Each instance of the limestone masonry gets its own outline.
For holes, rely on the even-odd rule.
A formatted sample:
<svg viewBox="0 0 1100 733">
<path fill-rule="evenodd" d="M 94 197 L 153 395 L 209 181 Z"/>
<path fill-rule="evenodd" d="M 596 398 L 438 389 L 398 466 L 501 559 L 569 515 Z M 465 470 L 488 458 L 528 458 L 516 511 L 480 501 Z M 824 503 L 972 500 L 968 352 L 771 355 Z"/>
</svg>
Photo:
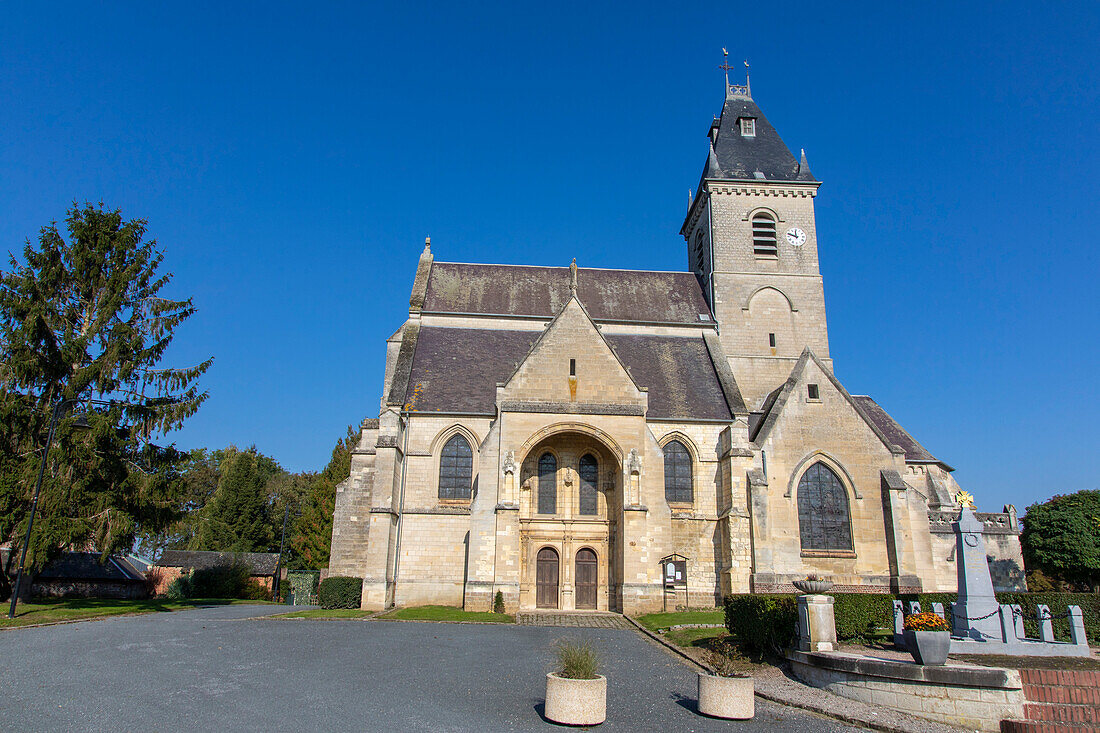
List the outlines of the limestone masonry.
<svg viewBox="0 0 1100 733">
<path fill-rule="evenodd" d="M 954 521 L 959 514 L 952 468 L 928 452 L 870 397 L 850 394 L 832 372 L 814 215 L 817 186 L 804 153 L 796 160 L 743 86 L 727 85 L 724 108 L 709 130 L 710 149 L 700 183 L 680 231 L 687 244 L 690 273 L 435 262 L 427 243 L 414 276 L 408 319 L 386 343 L 385 381 L 379 417 L 365 420 L 349 478 L 338 487 L 329 573 L 362 577 L 364 609 L 434 603 L 487 611 L 499 590 L 509 611 L 539 608 L 610 610 L 637 613 L 675 605 L 715 605 L 726 593 L 793 592 L 792 581 L 813 573 L 829 577 L 841 592 L 955 591 Z M 1022 589 L 1023 577 L 1015 509 L 980 514 L 996 589 Z"/>
</svg>

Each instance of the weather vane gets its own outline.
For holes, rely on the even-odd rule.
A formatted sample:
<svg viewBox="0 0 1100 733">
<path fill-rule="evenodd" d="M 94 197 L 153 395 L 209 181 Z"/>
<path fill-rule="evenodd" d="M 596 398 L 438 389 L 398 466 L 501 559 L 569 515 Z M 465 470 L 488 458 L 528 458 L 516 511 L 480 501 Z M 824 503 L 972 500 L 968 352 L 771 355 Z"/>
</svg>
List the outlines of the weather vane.
<svg viewBox="0 0 1100 733">
<path fill-rule="evenodd" d="M 729 70 L 736 68 L 728 63 L 728 50 L 724 47 L 722 48 L 723 56 L 723 64 L 718 67 L 724 71 L 726 87 L 728 89 L 730 85 L 729 82 Z M 744 60 L 744 64 L 746 71 L 746 77 L 745 90 L 747 93 L 750 88 L 749 75 L 750 64 L 747 60 Z"/>
</svg>

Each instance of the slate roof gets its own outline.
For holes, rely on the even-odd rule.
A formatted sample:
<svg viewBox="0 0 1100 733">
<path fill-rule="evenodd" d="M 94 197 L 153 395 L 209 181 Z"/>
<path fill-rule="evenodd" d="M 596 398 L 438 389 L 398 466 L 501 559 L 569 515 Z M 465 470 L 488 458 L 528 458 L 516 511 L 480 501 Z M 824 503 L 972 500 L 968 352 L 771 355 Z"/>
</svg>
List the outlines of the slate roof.
<svg viewBox="0 0 1100 733">
<path fill-rule="evenodd" d="M 177 551 L 165 550 L 157 564 L 162 567 L 173 567 L 203 569 L 211 567 L 231 565 L 235 562 L 240 562 L 248 566 L 254 575 L 274 575 L 279 557 L 277 553 L 245 553 L 202 551 Z"/>
<path fill-rule="evenodd" d="M 442 412 L 495 415 L 496 384 L 508 380 L 542 331 L 424 327 L 420 328 L 406 399 L 420 412 Z M 635 382 L 649 391 L 649 417 L 655 419 L 708 419 L 729 420 L 732 416 L 702 337 L 687 338 L 639 335 L 605 335 L 606 340 L 627 368 Z"/>
<path fill-rule="evenodd" d="M 892 443 L 902 448 L 905 452 L 906 460 L 913 462 L 942 463 L 929 452 L 903 428 L 876 402 L 871 397 L 864 395 L 853 395 L 852 398 Z"/>
<path fill-rule="evenodd" d="M 35 578 L 42 580 L 50 579 L 128 582 L 144 582 L 144 575 L 124 558 L 117 556 L 109 556 L 105 562 L 101 562 L 101 555 L 97 552 L 66 552 L 46 566 Z"/>
<path fill-rule="evenodd" d="M 424 312 L 488 314 L 553 318 L 570 298 L 570 272 L 568 267 L 550 267 L 436 262 L 432 265 L 423 307 Z M 594 320 L 603 321 L 693 324 L 714 324 L 699 282 L 693 273 L 578 268 L 578 296 Z M 700 314 L 706 315 L 706 320 L 700 320 Z"/>
<path fill-rule="evenodd" d="M 815 181 L 807 165 L 803 168 L 760 109 L 751 98 L 739 95 L 731 95 L 726 99 L 720 120 L 717 140 L 713 148 L 713 153 L 704 170 L 704 178 L 786 181 Z M 739 120 L 746 117 L 755 118 L 755 136 L 743 136 L 740 131 Z M 764 180 L 754 174 L 758 171 L 764 174 Z"/>
</svg>

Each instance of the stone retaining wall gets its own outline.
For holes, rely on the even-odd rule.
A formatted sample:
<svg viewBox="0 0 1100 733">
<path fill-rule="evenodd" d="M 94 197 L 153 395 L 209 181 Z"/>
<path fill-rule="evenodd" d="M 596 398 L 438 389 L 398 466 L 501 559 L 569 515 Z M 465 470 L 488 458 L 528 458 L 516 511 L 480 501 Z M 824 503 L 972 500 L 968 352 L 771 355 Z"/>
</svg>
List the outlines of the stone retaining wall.
<svg viewBox="0 0 1100 733">
<path fill-rule="evenodd" d="M 1025 700 L 1019 671 L 993 668 L 952 666 L 935 667 L 829 652 L 812 653 L 789 651 L 786 656 L 791 662 L 794 675 L 807 684 L 828 690 L 835 694 L 875 705 L 880 705 L 932 720 L 975 730 L 999 731 L 1001 719 L 1023 718 Z"/>
</svg>

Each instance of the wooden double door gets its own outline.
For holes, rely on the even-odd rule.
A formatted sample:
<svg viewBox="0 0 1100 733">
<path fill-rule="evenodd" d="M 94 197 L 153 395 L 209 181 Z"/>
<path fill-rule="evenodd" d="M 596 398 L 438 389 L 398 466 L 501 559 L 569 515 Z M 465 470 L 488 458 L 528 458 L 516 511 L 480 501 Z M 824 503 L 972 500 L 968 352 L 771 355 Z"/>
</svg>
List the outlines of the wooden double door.
<svg viewBox="0 0 1100 733">
<path fill-rule="evenodd" d="M 560 562 L 558 553 L 554 548 L 545 547 L 538 550 L 536 562 L 536 607 L 552 609 L 559 607 Z M 596 553 L 588 548 L 582 548 L 577 553 L 575 560 L 574 586 L 575 590 L 575 607 L 580 610 L 593 610 L 597 608 L 599 570 Z"/>
</svg>

